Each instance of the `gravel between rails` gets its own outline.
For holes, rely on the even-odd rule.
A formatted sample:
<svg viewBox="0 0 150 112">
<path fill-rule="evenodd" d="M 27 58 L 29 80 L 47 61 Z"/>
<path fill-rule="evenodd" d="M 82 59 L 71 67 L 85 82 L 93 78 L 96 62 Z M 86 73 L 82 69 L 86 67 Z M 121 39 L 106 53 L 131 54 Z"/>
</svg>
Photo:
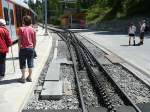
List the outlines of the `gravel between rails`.
<svg viewBox="0 0 150 112">
<path fill-rule="evenodd" d="M 104 67 L 107 71 L 120 86 L 128 95 L 135 103 L 146 103 L 150 102 L 150 91 L 149 87 L 148 87 L 136 78 L 135 77 L 133 74 L 126 70 L 120 65 L 105 65 Z"/>
<path fill-rule="evenodd" d="M 111 100 L 112 104 L 117 108 L 121 106 L 122 105 L 124 105 L 124 103 L 120 97 L 116 92 L 114 87 L 113 86 L 105 76 L 101 75 L 98 80 L 100 81 L 98 82 L 102 82 L 101 83 L 105 89 L 106 90 L 106 94 L 108 95 Z M 84 42 L 84 44 L 92 53 L 93 54 L 95 55 L 93 56 L 100 57 L 104 57 L 106 53 L 104 52 L 100 49 L 94 45 L 89 42 L 89 41 L 84 38 L 79 37 L 80 40 L 83 44 Z"/>
<path fill-rule="evenodd" d="M 95 107 L 99 107 L 100 106 L 99 101 L 98 95 L 97 94 L 95 88 L 93 88 L 93 85 L 89 78 L 88 79 L 87 72 L 85 71 L 80 71 L 79 74 L 80 83 L 81 89 L 83 93 L 85 105 L 88 107 L 92 107 L 90 106 Z"/>
</svg>

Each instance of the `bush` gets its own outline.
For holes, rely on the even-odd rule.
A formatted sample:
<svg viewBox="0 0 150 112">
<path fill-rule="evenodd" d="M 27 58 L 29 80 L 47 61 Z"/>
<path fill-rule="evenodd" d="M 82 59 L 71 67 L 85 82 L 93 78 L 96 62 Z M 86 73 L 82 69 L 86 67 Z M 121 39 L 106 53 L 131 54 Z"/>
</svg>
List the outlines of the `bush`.
<svg viewBox="0 0 150 112">
<path fill-rule="evenodd" d="M 87 15 L 86 18 L 87 22 L 93 21 L 94 20 L 99 19 L 99 20 L 104 17 L 106 13 L 111 9 L 107 8 L 99 8 L 98 6 L 94 6 L 96 7 L 93 7 L 87 11 Z"/>
</svg>

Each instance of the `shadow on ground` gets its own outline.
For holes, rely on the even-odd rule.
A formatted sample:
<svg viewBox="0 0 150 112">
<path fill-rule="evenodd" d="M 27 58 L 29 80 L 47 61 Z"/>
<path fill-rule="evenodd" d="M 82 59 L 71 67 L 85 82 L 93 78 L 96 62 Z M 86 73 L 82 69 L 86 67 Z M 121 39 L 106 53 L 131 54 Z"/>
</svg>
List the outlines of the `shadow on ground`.
<svg viewBox="0 0 150 112">
<path fill-rule="evenodd" d="M 125 45 L 119 45 L 122 46 L 126 47 L 133 46 L 138 46 L 142 45 L 138 43 L 134 45 L 127 45 L 129 44 Z"/>
<path fill-rule="evenodd" d="M 10 57 L 12 58 L 8 58 L 5 60 L 18 60 L 20 58 L 18 57 L 12 57 L 14 58 Z"/>
<path fill-rule="evenodd" d="M 18 80 L 20 79 L 12 79 L 8 80 L 0 80 L 0 85 L 3 85 L 15 83 L 19 83 Z"/>
</svg>

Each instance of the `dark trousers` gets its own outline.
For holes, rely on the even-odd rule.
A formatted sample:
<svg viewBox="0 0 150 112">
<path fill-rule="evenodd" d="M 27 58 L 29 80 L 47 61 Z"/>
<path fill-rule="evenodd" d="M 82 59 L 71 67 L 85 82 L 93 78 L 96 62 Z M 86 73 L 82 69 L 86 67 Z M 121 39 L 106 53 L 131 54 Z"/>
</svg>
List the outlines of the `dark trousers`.
<svg viewBox="0 0 150 112">
<path fill-rule="evenodd" d="M 6 58 L 6 54 L 2 53 L 0 53 L 0 76 L 4 76 L 5 74 L 5 64 Z"/>
<path fill-rule="evenodd" d="M 25 69 L 26 67 L 26 63 L 27 61 L 28 68 L 33 68 L 33 58 L 34 52 L 33 48 L 26 48 L 24 49 L 20 49 L 19 54 L 20 70 L 21 69 Z"/>
</svg>

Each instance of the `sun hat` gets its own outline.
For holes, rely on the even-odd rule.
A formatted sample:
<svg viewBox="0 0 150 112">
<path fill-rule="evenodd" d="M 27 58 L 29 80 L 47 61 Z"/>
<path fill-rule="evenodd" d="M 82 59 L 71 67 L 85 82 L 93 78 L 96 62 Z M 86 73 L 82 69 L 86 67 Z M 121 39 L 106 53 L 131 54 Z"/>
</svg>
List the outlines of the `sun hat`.
<svg viewBox="0 0 150 112">
<path fill-rule="evenodd" d="M 5 25 L 6 25 L 6 23 L 5 19 L 0 19 L 0 24 Z"/>
</svg>

